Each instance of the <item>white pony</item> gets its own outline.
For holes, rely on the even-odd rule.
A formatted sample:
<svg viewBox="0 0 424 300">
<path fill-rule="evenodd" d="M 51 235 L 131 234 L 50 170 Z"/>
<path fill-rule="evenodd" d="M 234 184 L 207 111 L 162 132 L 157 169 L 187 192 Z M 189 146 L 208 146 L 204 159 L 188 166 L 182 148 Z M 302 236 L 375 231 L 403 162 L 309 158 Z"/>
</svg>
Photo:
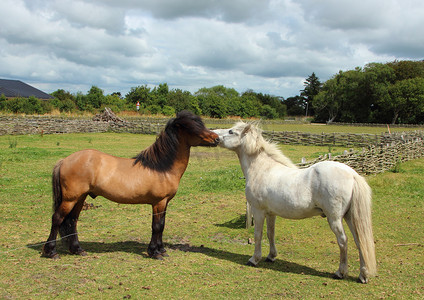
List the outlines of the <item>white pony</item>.
<svg viewBox="0 0 424 300">
<path fill-rule="evenodd" d="M 344 278 L 348 274 L 347 251 L 347 239 L 342 222 L 344 218 L 350 229 L 359 250 L 360 264 L 359 282 L 367 283 L 370 277 L 376 275 L 376 261 L 371 216 L 371 190 L 365 179 L 359 175 L 350 167 L 341 163 L 329 161 L 318 163 L 306 169 L 299 169 L 278 149 L 276 145 L 268 142 L 262 137 L 261 130 L 254 125 L 240 122 L 230 129 L 222 129 L 214 130 L 220 137 L 220 146 L 235 151 L 238 155 L 242 170 L 246 179 L 246 198 L 251 206 L 255 224 L 254 232 L 255 244 L 255 250 L 247 265 L 256 266 L 261 258 L 261 243 L 264 221 L 265 217 L 267 221 L 267 234 L 270 245 L 270 251 L 266 261 L 273 262 L 277 255 L 274 238 L 275 232 L 275 219 L 277 215 L 289 219 L 301 219 L 320 215 L 327 218 L 330 227 L 336 236 L 340 251 L 340 264 L 334 278 Z"/>
</svg>

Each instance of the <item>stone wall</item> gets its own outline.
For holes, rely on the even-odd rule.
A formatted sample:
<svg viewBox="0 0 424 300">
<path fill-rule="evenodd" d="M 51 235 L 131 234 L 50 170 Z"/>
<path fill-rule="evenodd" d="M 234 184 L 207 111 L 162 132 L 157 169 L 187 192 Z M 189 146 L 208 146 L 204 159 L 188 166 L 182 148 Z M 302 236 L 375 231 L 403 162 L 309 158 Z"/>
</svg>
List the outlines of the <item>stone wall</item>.
<svg viewBox="0 0 424 300">
<path fill-rule="evenodd" d="M 72 118 L 36 116 L 27 117 L 5 116 L 0 116 L 0 135 L 45 134 L 74 133 L 87 132 L 128 132 L 133 133 L 156 134 L 160 132 L 166 123 L 167 119 L 157 119 L 153 122 L 149 121 L 149 119 L 141 119 L 119 122 L 107 121 L 109 122 L 99 121 L 93 121 L 92 119 L 84 118 Z"/>
</svg>

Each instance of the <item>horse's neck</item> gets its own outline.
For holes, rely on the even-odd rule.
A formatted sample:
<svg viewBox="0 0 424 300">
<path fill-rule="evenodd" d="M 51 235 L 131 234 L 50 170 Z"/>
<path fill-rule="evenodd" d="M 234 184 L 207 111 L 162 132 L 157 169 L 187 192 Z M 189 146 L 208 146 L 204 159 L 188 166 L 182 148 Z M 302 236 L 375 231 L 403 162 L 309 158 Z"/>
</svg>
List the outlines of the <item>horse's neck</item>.
<svg viewBox="0 0 424 300">
<path fill-rule="evenodd" d="M 249 155 L 244 152 L 242 153 L 237 153 L 243 173 L 247 181 L 255 177 L 255 176 L 264 172 L 269 168 L 279 165 L 283 168 L 292 168 L 289 166 L 287 166 L 277 161 L 270 157 L 267 153 L 263 152 L 259 152 L 254 154 Z"/>
<path fill-rule="evenodd" d="M 252 173 L 254 173 L 259 161 L 258 160 L 258 159 L 261 154 L 257 153 L 249 155 L 244 152 L 240 153 L 237 153 L 240 163 L 244 176 L 248 181 L 252 176 Z"/>
<path fill-rule="evenodd" d="M 185 143 L 181 143 L 178 145 L 178 149 L 177 153 L 176 158 L 172 167 L 172 173 L 181 178 L 185 171 L 189 162 L 190 152 L 191 147 L 189 146 Z"/>
</svg>

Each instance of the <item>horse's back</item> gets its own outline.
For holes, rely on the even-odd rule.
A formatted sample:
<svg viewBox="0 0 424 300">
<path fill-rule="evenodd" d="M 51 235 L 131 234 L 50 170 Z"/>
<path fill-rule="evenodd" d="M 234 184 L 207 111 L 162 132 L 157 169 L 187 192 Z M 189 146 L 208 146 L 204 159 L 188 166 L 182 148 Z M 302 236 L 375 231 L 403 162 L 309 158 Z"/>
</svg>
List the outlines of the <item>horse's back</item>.
<svg viewBox="0 0 424 300">
<path fill-rule="evenodd" d="M 60 170 L 61 176 L 61 180 L 65 187 L 65 193 L 68 189 L 71 194 L 88 194 L 94 196 L 102 196 L 114 202 L 131 204 L 155 202 L 166 197 L 171 199 L 178 189 L 178 181 L 165 174 L 150 170 L 139 163 L 134 164 L 134 159 L 116 157 L 97 150 L 88 149 L 76 152 L 72 154 L 64 159 Z"/>
<path fill-rule="evenodd" d="M 356 172 L 348 166 L 341 163 L 330 161 L 317 163 L 307 169 L 298 169 L 276 166 L 264 173 L 257 182 L 249 182 L 246 187 L 246 196 L 251 205 L 259 209 L 271 212 L 285 218 L 296 219 L 306 218 L 321 214 L 332 215 L 336 214 L 341 215 L 348 209 L 352 194 Z"/>
</svg>

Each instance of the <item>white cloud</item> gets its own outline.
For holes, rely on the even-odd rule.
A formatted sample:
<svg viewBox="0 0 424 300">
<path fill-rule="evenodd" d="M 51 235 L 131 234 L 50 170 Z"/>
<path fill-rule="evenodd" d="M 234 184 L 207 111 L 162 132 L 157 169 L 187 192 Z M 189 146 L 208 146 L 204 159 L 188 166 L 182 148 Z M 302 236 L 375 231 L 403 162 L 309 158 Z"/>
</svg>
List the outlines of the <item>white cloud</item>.
<svg viewBox="0 0 424 300">
<path fill-rule="evenodd" d="M 341 0 L 324 0 L 319 2 L 311 0 L 251 0 L 247 1 L 237 0 L 180 1 L 96 0 L 87 1 L 77 0 L 2 0 L 0 4 L 0 54 L 0 78 L 14 78 L 38 84 L 50 92 L 60 88 L 69 88 L 71 92 L 86 91 L 94 84 L 108 92 L 119 91 L 125 94 L 132 87 L 143 84 L 156 85 L 165 81 L 173 88 L 180 88 L 194 92 L 200 88 L 220 84 L 235 88 L 241 92 L 249 88 L 255 91 L 288 97 L 298 94 L 305 78 L 313 72 L 324 81 L 340 70 L 346 70 L 372 62 L 384 62 L 396 59 L 424 59 L 424 36 L 420 32 L 424 24 L 424 3 L 420 0 L 370 0 L 366 2 Z"/>
</svg>

